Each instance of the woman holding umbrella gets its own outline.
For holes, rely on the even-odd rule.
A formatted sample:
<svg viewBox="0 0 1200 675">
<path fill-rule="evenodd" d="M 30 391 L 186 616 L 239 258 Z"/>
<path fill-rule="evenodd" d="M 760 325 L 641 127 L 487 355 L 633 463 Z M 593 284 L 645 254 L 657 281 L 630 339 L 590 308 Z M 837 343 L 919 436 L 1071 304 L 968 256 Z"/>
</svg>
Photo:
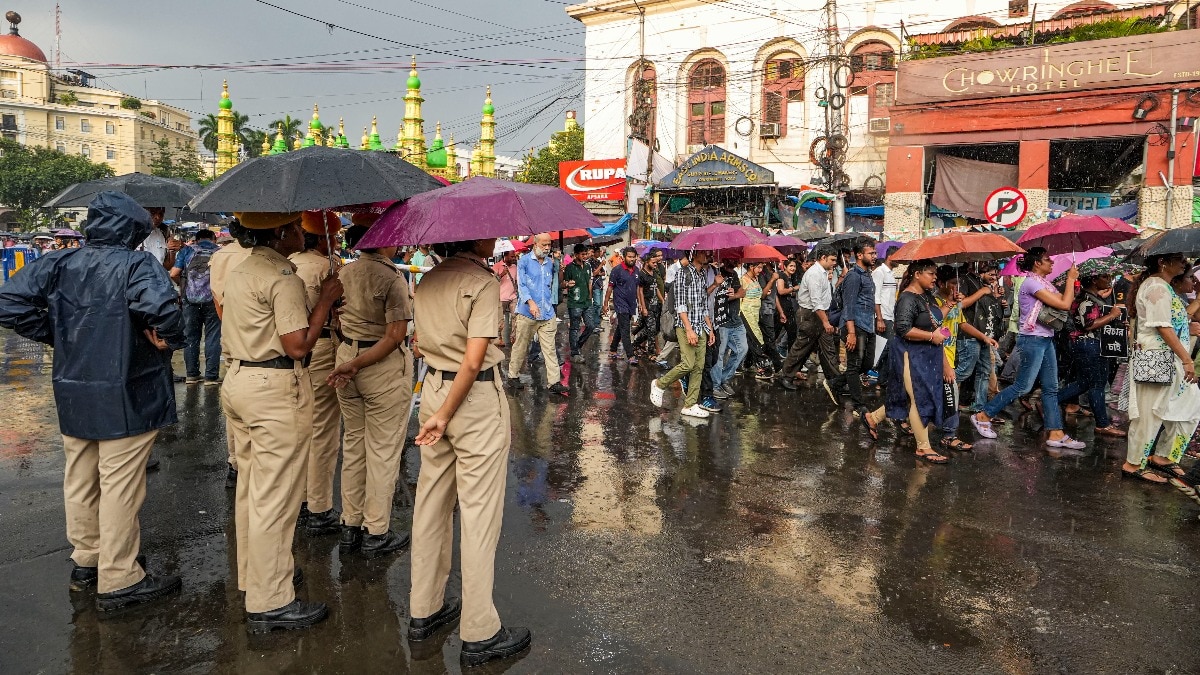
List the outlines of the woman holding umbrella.
<svg viewBox="0 0 1200 675">
<path fill-rule="evenodd" d="M 1062 411 L 1058 403 L 1058 371 L 1053 329 L 1044 324 L 1051 313 L 1043 311 L 1046 307 L 1067 312 L 1072 308 L 1078 269 L 1073 266 L 1066 272 L 1066 289 L 1061 295 L 1045 277 L 1053 270 L 1053 262 L 1043 247 L 1033 247 L 1022 257 L 1019 267 L 1027 276 L 1017 295 L 1019 332 L 1016 344 L 1023 358 L 1014 383 L 987 402 L 982 411 L 971 416 L 972 424 L 981 436 L 991 439 L 998 437 L 991 424 L 992 418 L 1018 398 L 1032 390 L 1035 380 L 1041 380 L 1044 425 L 1048 432 L 1047 447 L 1055 450 L 1077 452 L 1087 445 L 1066 435 L 1063 429 Z"/>
</svg>

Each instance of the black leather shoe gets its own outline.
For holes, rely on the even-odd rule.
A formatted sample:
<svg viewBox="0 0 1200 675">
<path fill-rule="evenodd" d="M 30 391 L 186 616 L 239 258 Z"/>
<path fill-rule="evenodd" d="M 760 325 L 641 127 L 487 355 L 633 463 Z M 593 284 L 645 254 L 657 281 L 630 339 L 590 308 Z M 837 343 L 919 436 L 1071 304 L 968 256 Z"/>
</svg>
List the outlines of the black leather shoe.
<svg viewBox="0 0 1200 675">
<path fill-rule="evenodd" d="M 789 391 L 796 391 L 798 388 L 792 378 L 788 377 L 785 377 L 780 380 L 780 386 Z"/>
<path fill-rule="evenodd" d="M 296 526 L 301 527 L 306 524 L 311 514 L 307 507 L 307 503 L 305 502 L 301 504 L 301 506 L 297 518 Z"/>
<path fill-rule="evenodd" d="M 160 466 L 160 459 L 152 457 L 147 460 L 146 471 L 151 472 L 159 470 Z"/>
<path fill-rule="evenodd" d="M 459 619 L 461 612 L 461 602 L 457 599 L 452 599 L 445 602 L 442 608 L 427 618 L 411 618 L 408 630 L 408 639 L 415 642 L 428 639 L 441 628 L 454 623 Z"/>
<path fill-rule="evenodd" d="M 110 612 L 126 607 L 151 601 L 181 591 L 181 579 L 177 576 L 163 575 L 159 576 L 147 574 L 141 581 L 129 587 L 114 592 L 97 594 L 96 599 L 97 609 L 102 612 Z"/>
<path fill-rule="evenodd" d="M 342 553 L 346 553 L 355 551 L 361 548 L 363 543 L 363 529 L 359 526 L 342 525 L 339 546 Z"/>
<path fill-rule="evenodd" d="M 407 534 L 399 534 L 389 531 L 381 535 L 372 535 L 368 533 L 363 536 L 361 548 L 362 554 L 368 559 L 380 557 L 401 550 L 409 545 L 411 537 Z"/>
<path fill-rule="evenodd" d="M 238 470 L 230 464 L 227 464 L 227 474 L 225 482 L 225 486 L 229 489 L 236 488 L 236 485 L 238 477 Z"/>
<path fill-rule="evenodd" d="M 310 536 L 315 536 L 337 532 L 341 529 L 340 518 L 340 513 L 332 508 L 326 511 L 315 513 L 309 513 L 305 525 L 305 533 Z"/>
<path fill-rule="evenodd" d="M 98 580 L 98 567 L 83 567 L 75 564 L 71 572 L 69 586 L 70 591 L 84 591 L 94 586 Z M 144 555 L 139 554 L 135 559 L 138 564 L 145 572 L 146 568 L 146 559 Z"/>
<path fill-rule="evenodd" d="M 482 665 L 490 661 L 509 657 L 517 654 L 530 647 L 531 641 L 531 634 L 529 628 L 519 627 L 507 628 L 501 627 L 497 634 L 487 640 L 475 642 L 463 641 L 460 656 L 460 664 L 464 667 L 473 667 Z"/>
<path fill-rule="evenodd" d="M 323 621 L 328 615 L 328 608 L 324 603 L 312 602 L 307 602 L 296 599 L 287 605 L 272 611 L 247 614 L 247 630 L 252 633 L 265 633 L 276 629 L 287 630 L 294 630 L 309 627 Z"/>
</svg>

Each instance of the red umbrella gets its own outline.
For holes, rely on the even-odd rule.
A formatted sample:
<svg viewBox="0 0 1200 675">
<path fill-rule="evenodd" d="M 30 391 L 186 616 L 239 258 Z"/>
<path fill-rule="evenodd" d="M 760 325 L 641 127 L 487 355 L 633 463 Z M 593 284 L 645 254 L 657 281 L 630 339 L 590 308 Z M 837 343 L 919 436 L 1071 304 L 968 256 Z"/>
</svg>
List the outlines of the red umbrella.
<svg viewBox="0 0 1200 675">
<path fill-rule="evenodd" d="M 1139 234 L 1137 230 L 1120 219 L 1091 215 L 1086 216 L 1074 215 L 1067 215 L 1060 218 L 1037 224 L 1031 227 L 1018 239 L 1017 243 L 1026 250 L 1036 247 L 1043 247 L 1051 255 L 1086 251 L 1101 246 L 1107 246 L 1134 238 Z"/>
<path fill-rule="evenodd" d="M 953 232 L 909 241 L 893 253 L 891 260 L 898 262 L 909 262 L 926 259 L 942 263 L 950 263 L 994 260 L 1006 258 L 1024 253 L 1024 249 L 1001 236 L 990 233 Z"/>
<path fill-rule="evenodd" d="M 756 244 L 742 248 L 740 256 L 730 256 L 733 257 L 740 257 L 743 262 L 748 263 L 771 262 L 780 262 L 788 258 L 775 247 L 765 244 Z"/>
</svg>

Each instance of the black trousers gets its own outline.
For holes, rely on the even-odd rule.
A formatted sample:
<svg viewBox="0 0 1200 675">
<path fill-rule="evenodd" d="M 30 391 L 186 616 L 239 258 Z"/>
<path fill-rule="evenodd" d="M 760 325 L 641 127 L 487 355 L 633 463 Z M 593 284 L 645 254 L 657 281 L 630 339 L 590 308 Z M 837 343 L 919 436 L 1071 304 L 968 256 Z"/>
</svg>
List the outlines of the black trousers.
<svg viewBox="0 0 1200 675">
<path fill-rule="evenodd" d="M 843 390 L 847 392 L 856 406 L 864 405 L 861 376 L 869 367 L 874 355 L 875 334 L 855 329 L 856 342 L 854 350 L 847 349 L 847 360 L 845 372 L 830 380 L 830 386 L 836 394 Z M 844 341 L 849 335 L 849 326 L 841 328 L 840 335 Z"/>
<path fill-rule="evenodd" d="M 820 320 L 815 311 L 800 307 L 795 317 L 797 335 L 783 364 L 782 373 L 786 376 L 793 376 L 807 360 L 813 352 L 817 352 L 826 379 L 833 381 L 838 375 L 838 355 L 839 345 L 837 335 L 825 333 Z"/>
<path fill-rule="evenodd" d="M 632 314 L 617 313 L 617 325 L 613 331 L 610 343 L 609 351 L 613 353 L 617 351 L 618 345 L 623 345 L 625 356 L 630 357 L 634 356 L 630 332 Z"/>
</svg>

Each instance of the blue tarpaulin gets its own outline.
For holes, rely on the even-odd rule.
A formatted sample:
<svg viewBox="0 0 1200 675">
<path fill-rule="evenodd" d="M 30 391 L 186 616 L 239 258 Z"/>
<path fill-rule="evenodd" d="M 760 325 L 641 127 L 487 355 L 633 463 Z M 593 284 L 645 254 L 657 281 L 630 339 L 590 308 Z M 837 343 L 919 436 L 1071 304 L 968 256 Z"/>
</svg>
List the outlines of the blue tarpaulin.
<svg viewBox="0 0 1200 675">
<path fill-rule="evenodd" d="M 847 207 L 844 212 L 848 215 L 855 215 L 867 217 L 883 217 L 884 213 L 884 206 L 872 206 L 870 207 Z M 829 211 L 829 206 L 821 203 L 815 200 L 808 200 L 799 205 L 800 207 L 819 211 Z M 797 197 L 791 196 L 787 198 L 794 202 L 797 202 Z"/>
<path fill-rule="evenodd" d="M 627 213 L 616 221 L 611 223 L 604 223 L 603 227 L 597 228 L 588 228 L 588 232 L 594 237 L 602 236 L 617 235 L 626 231 L 634 214 Z"/>
<path fill-rule="evenodd" d="M 1138 213 L 1138 206 L 1137 202 L 1129 202 L 1120 205 L 1104 208 L 1091 210 L 1083 209 L 1077 209 L 1072 212 L 1077 215 L 1096 215 L 1106 217 L 1112 217 L 1127 221 L 1135 220 Z M 1051 211 L 1067 211 L 1066 207 L 1052 203 L 1047 207 Z"/>
</svg>

